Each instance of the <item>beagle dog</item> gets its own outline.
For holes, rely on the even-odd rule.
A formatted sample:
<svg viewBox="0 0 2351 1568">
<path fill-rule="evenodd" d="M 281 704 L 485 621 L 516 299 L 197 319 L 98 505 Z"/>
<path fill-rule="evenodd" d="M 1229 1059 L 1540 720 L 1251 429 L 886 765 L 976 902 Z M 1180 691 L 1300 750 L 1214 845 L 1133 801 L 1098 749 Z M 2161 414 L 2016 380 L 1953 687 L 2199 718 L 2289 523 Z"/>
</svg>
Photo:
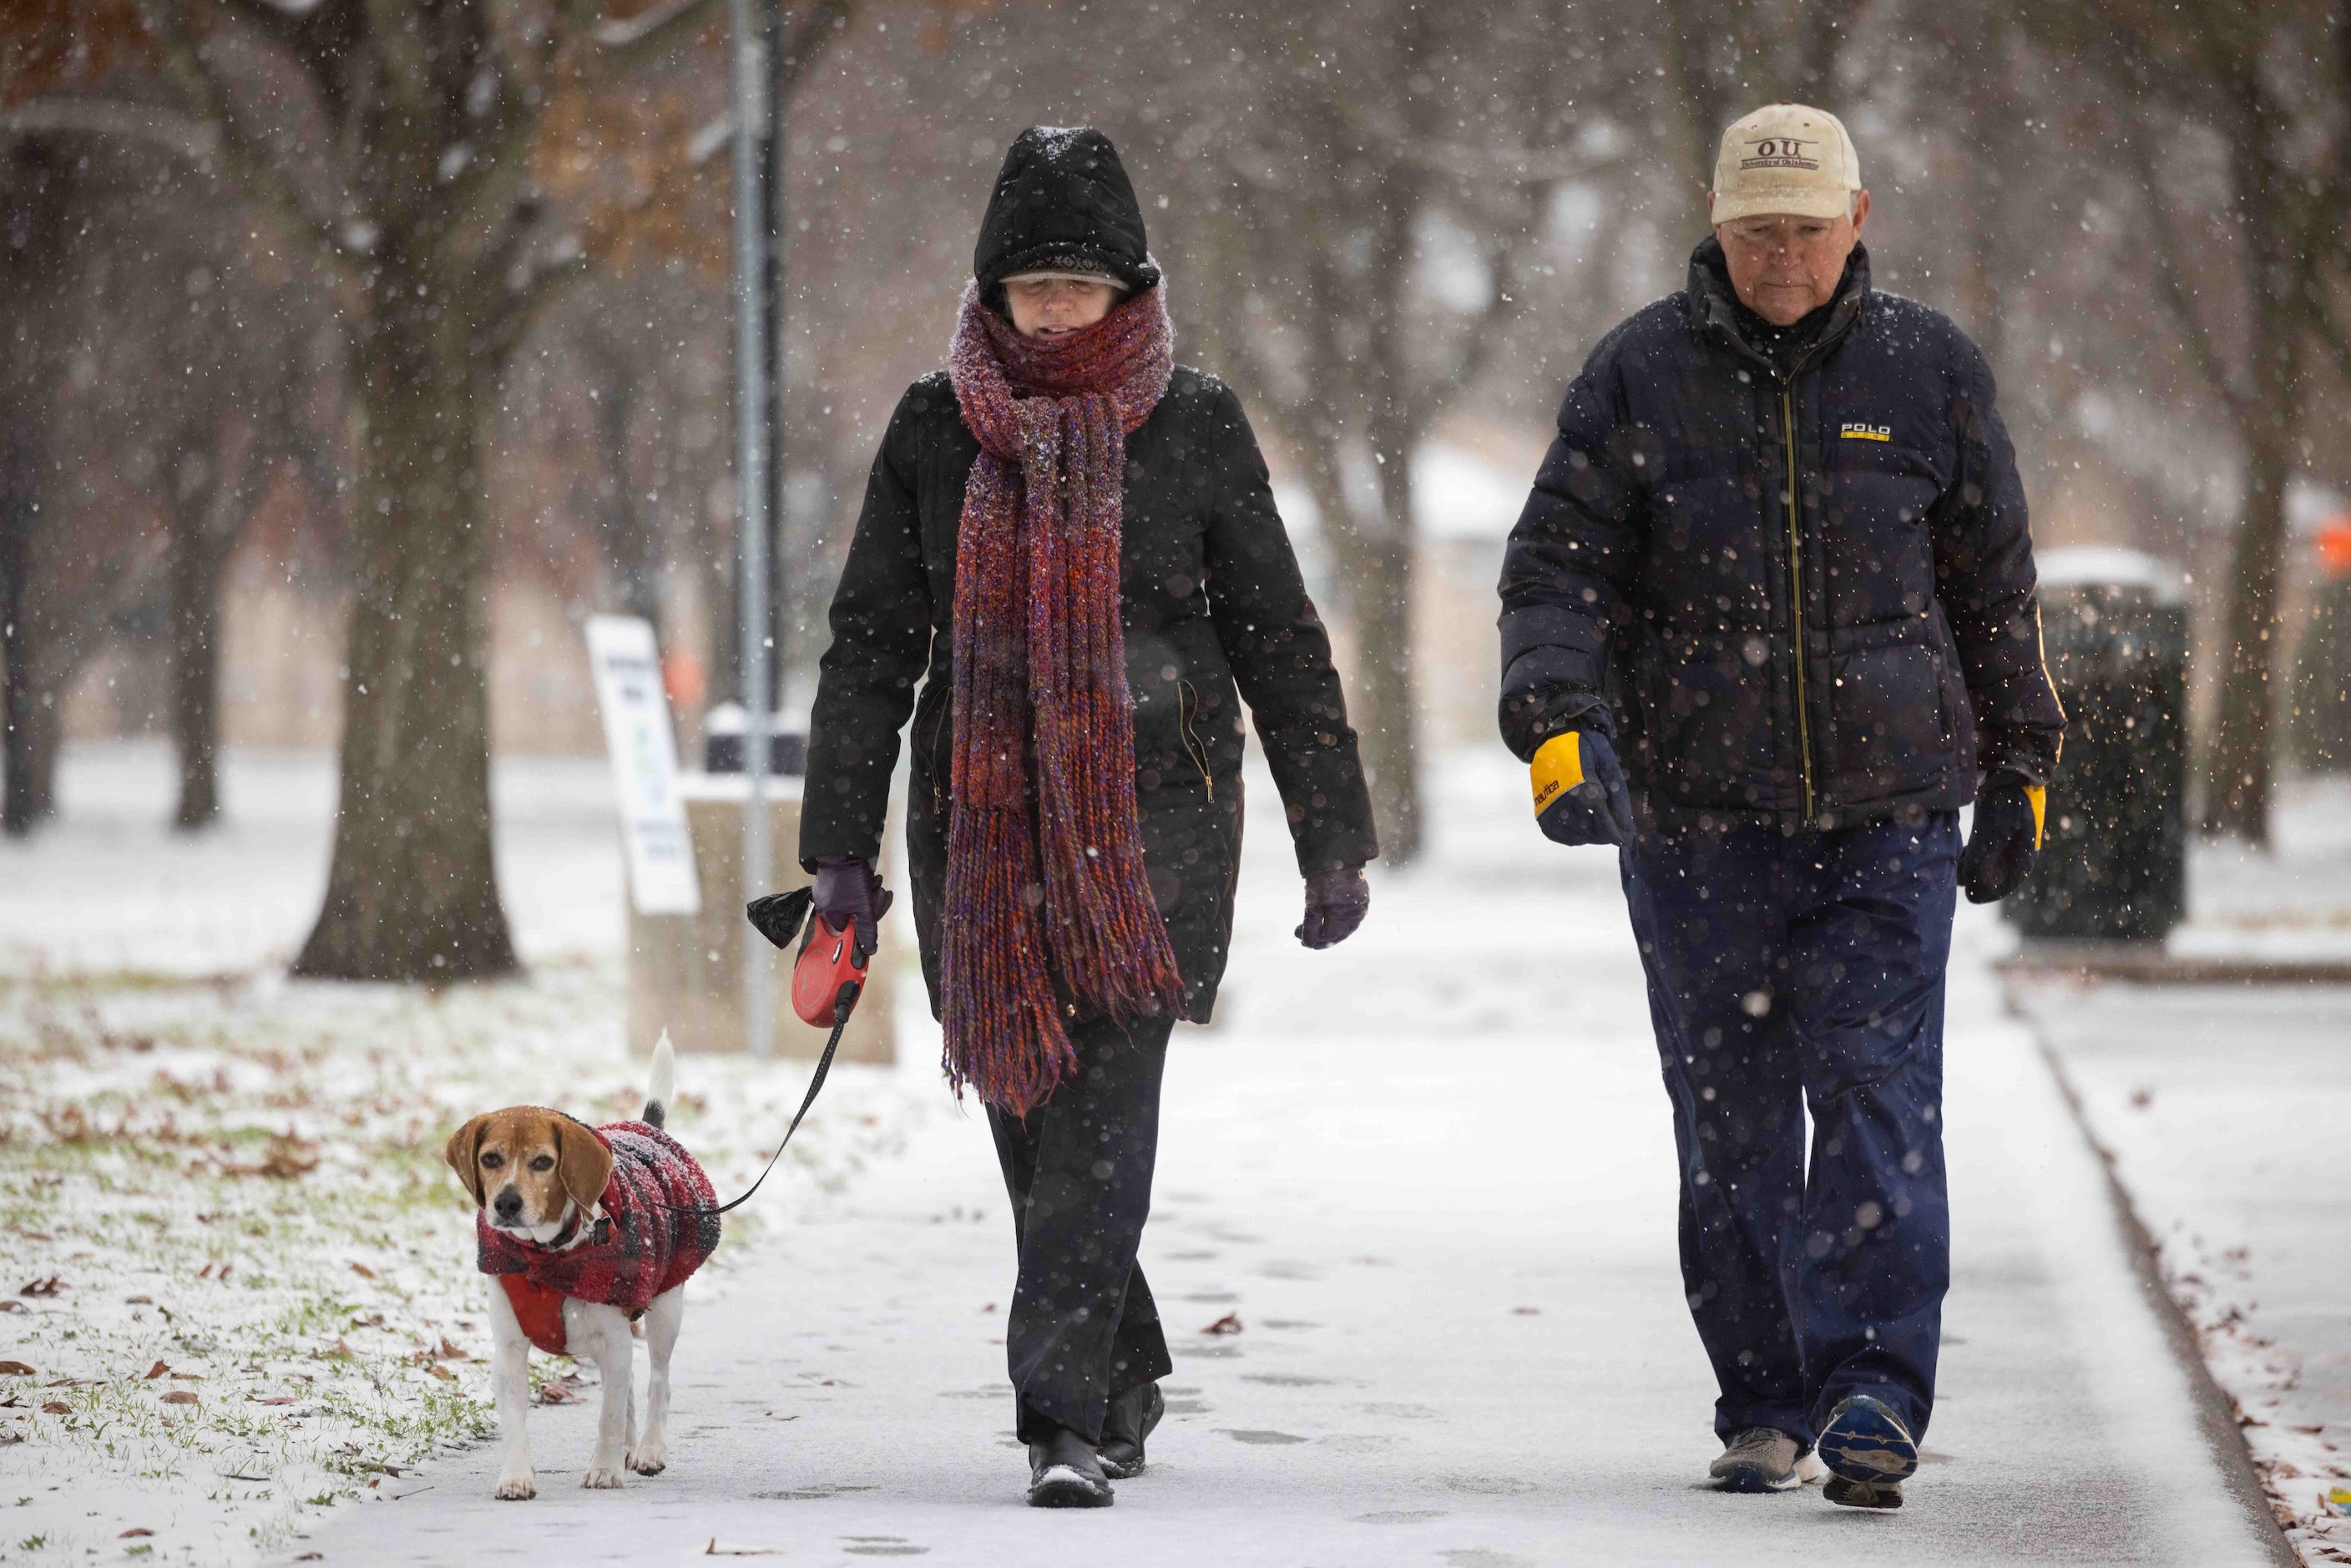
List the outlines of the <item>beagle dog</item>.
<svg viewBox="0 0 2351 1568">
<path fill-rule="evenodd" d="M 683 1322 L 683 1283 L 715 1249 L 721 1231 L 715 1192 L 700 1166 L 662 1129 L 674 1091 L 674 1054 L 665 1032 L 655 1050 L 643 1118 L 592 1127 L 542 1107 L 514 1106 L 471 1118 L 449 1139 L 444 1156 L 476 1202 L 477 1266 L 488 1276 L 497 1409 L 505 1458 L 495 1495 L 501 1500 L 530 1500 L 537 1490 L 525 1434 L 529 1348 L 596 1361 L 603 1390 L 596 1448 L 582 1483 L 592 1490 L 622 1487 L 623 1468 L 652 1476 L 665 1469 L 671 1357 Z M 651 1363 L 645 1427 L 636 1433 L 631 1325 L 643 1318 Z"/>
</svg>

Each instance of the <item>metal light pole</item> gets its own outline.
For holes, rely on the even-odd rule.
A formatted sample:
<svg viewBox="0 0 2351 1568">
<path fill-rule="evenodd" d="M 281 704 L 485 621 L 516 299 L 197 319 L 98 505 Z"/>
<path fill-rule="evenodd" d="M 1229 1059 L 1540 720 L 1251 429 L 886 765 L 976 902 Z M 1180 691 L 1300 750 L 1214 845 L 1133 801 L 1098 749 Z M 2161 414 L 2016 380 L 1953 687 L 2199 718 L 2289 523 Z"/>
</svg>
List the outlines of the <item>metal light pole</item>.
<svg viewBox="0 0 2351 1568">
<path fill-rule="evenodd" d="M 739 695 L 746 711 L 745 763 L 747 788 L 743 831 L 744 888 L 765 887 L 772 863 L 765 787 L 769 760 L 770 526 L 776 486 L 775 463 L 778 245 L 775 140 L 779 0 L 729 1 L 734 47 L 734 289 L 736 347 Z M 773 1046 L 771 949 L 747 921 L 743 927 L 744 1015 L 747 1048 L 755 1057 L 768 1057 Z"/>
</svg>

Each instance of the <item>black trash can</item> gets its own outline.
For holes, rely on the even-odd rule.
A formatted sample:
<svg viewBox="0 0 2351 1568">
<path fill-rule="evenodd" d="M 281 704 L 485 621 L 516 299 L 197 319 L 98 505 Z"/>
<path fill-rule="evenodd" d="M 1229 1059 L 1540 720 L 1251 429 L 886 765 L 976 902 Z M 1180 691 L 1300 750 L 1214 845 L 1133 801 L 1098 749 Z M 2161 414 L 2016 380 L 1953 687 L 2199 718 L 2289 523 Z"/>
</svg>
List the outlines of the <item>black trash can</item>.
<svg viewBox="0 0 2351 1568">
<path fill-rule="evenodd" d="M 2047 663 L 2068 716 L 2062 760 L 2047 794 L 2043 850 L 2025 885 L 2003 903 L 2003 915 L 2030 939 L 2161 941 L 2185 916 L 2188 606 L 2177 575 L 2168 565 L 2132 550 L 2087 549 L 2052 551 L 2041 559 L 2041 598 Z"/>
<path fill-rule="evenodd" d="M 704 769 L 709 774 L 740 774 L 747 770 L 747 715 L 740 704 L 727 703 L 710 709 L 704 719 Z M 788 727 L 785 715 L 778 714 L 771 721 L 768 735 L 768 775 L 780 778 L 804 778 L 806 769 L 807 737 L 803 731 Z"/>
</svg>

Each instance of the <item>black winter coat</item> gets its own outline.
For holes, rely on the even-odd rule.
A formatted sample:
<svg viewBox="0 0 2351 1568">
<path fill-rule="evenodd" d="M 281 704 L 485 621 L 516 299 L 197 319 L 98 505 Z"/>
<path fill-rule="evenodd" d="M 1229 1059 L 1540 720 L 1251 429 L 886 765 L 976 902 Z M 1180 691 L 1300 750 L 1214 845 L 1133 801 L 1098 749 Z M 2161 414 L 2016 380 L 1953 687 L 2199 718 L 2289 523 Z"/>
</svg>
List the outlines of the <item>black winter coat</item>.
<svg viewBox="0 0 2351 1568">
<path fill-rule="evenodd" d="M 1364 863 L 1377 854 L 1369 800 L 1326 632 L 1305 591 L 1252 433 L 1237 397 L 1216 379 L 1179 366 L 1159 406 L 1128 438 L 1122 566 L 1122 619 L 1135 722 L 1135 783 L 1149 881 L 1186 987 L 1186 1017 L 1206 1022 L 1227 960 L 1242 828 L 1241 783 L 1246 697 L 1288 815 L 1301 873 Z M 967 476 L 978 451 L 944 371 L 918 380 L 903 398 L 884 435 L 830 616 L 831 631 L 812 717 L 799 850 L 805 866 L 837 853 L 877 860 L 901 728 L 914 713 L 906 831 L 911 886 L 925 970 L 935 1012 L 953 749 L 951 646 L 956 544 Z"/>
<path fill-rule="evenodd" d="M 1746 338 L 1715 240 L 1693 255 L 1687 289 L 1643 309 L 1603 340 L 1562 402 L 1558 434 L 1510 540 L 1501 578 L 1502 732 L 1522 759 L 1562 729 L 1610 727 L 1648 823 L 1746 820 L 1826 827 L 1969 801 L 1983 771 L 2001 768 L 2044 783 L 2056 763 L 2064 717 L 2044 665 L 2025 499 L 1986 362 L 1953 324 L 1930 308 L 1869 289 L 1866 255 L 1859 249 L 1823 327 L 1786 380 Z"/>
</svg>

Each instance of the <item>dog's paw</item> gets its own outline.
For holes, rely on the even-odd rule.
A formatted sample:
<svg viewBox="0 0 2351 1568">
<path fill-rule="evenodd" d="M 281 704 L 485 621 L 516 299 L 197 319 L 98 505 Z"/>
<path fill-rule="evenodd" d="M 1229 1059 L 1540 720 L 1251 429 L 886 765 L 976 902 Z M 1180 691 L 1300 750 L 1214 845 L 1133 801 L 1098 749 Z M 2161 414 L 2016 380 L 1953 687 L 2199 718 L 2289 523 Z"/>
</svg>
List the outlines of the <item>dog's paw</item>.
<svg viewBox="0 0 2351 1568">
<path fill-rule="evenodd" d="M 536 1496 L 535 1474 L 530 1471 L 501 1475 L 495 1494 L 496 1499 L 502 1500 L 527 1500 Z"/>
<path fill-rule="evenodd" d="M 642 1475 L 650 1476 L 662 1473 L 666 1466 L 666 1445 L 660 1437 L 649 1437 L 629 1451 L 626 1460 L 627 1468 Z"/>
<path fill-rule="evenodd" d="M 617 1490 L 623 1486 L 623 1478 L 621 1470 L 606 1466 L 591 1466 L 585 1473 L 582 1483 L 583 1488 L 593 1490 Z"/>
</svg>

